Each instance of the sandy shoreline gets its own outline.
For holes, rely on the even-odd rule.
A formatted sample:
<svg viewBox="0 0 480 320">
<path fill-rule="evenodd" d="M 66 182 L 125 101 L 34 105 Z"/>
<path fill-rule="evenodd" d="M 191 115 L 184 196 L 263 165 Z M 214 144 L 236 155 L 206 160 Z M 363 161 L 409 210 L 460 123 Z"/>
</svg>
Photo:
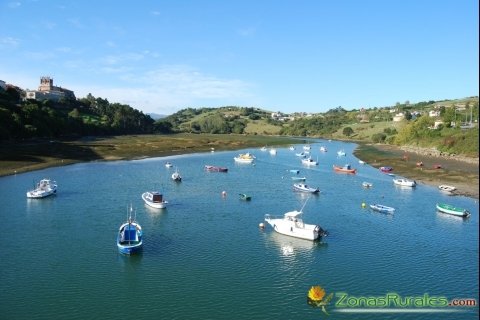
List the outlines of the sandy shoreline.
<svg viewBox="0 0 480 320">
<path fill-rule="evenodd" d="M 394 168 L 394 174 L 415 180 L 420 184 L 424 184 L 436 187 L 443 184 L 456 186 L 457 190 L 452 193 L 452 195 L 461 195 L 479 199 L 479 173 L 478 158 L 467 158 L 459 156 L 451 157 L 445 156 L 431 149 L 427 149 L 376 144 L 360 144 L 354 152 L 355 156 L 360 159 L 377 168 L 384 166 L 390 166 Z M 424 166 L 417 166 L 420 162 Z M 434 168 L 441 165 L 440 169 Z"/>
</svg>

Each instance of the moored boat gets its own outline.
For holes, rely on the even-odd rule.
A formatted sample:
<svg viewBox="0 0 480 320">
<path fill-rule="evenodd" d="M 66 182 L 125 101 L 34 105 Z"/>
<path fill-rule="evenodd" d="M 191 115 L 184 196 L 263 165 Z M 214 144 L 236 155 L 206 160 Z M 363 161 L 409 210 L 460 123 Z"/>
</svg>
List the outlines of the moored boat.
<svg viewBox="0 0 480 320">
<path fill-rule="evenodd" d="M 49 179 L 43 179 L 35 185 L 35 189 L 31 190 L 26 193 L 27 198 L 44 198 L 54 194 L 56 194 L 57 188 L 57 186 L 56 181 L 53 181 Z"/>
<path fill-rule="evenodd" d="M 177 182 L 181 182 L 182 178 L 177 168 L 176 170 L 171 176 L 172 180 L 176 181 Z"/>
<path fill-rule="evenodd" d="M 316 240 L 322 237 L 327 235 L 327 232 L 318 225 L 304 223 L 301 217 L 304 212 L 295 210 L 286 213 L 282 216 L 272 216 L 268 214 L 264 217 L 265 221 L 277 232 L 285 235 L 308 240 Z"/>
<path fill-rule="evenodd" d="M 338 152 L 337 150 L 337 154 L 340 158 L 342 156 L 346 156 L 346 154 L 344 150 L 339 150 Z"/>
<path fill-rule="evenodd" d="M 362 181 L 362 186 L 365 188 L 369 188 L 373 187 L 373 184 L 369 182 L 364 181 L 363 183 Z"/>
<path fill-rule="evenodd" d="M 440 212 L 456 216 L 464 217 L 468 217 L 471 213 L 466 209 L 443 203 L 437 203 L 436 205 L 436 209 Z"/>
<path fill-rule="evenodd" d="M 206 171 L 215 172 L 228 172 L 228 168 L 215 166 L 209 165 L 205 165 L 204 168 Z"/>
<path fill-rule="evenodd" d="M 392 214 L 395 212 L 395 208 L 386 206 L 385 205 L 377 204 L 371 204 L 369 205 L 372 210 L 379 212 Z"/>
<path fill-rule="evenodd" d="M 393 180 L 394 184 L 399 186 L 406 187 L 414 187 L 416 186 L 416 182 L 415 180 L 411 180 L 403 178 L 396 178 L 394 179 Z"/>
<path fill-rule="evenodd" d="M 325 146 L 321 146 L 320 149 L 321 152 L 327 152 L 327 148 Z"/>
<path fill-rule="evenodd" d="M 240 193 L 239 195 L 240 199 L 245 201 L 249 201 L 251 200 L 251 196 L 244 193 Z"/>
<path fill-rule="evenodd" d="M 389 166 L 383 166 L 379 168 L 380 171 L 384 173 L 388 173 L 393 171 L 393 168 Z"/>
<path fill-rule="evenodd" d="M 143 243 L 143 232 L 141 227 L 139 223 L 132 217 L 132 210 L 134 209 L 130 208 L 130 213 L 128 217 L 126 222 L 121 225 L 118 231 L 117 238 L 117 247 L 120 253 L 127 254 L 132 254 L 138 252 L 142 249 Z"/>
<path fill-rule="evenodd" d="M 318 193 L 320 192 L 319 188 L 317 188 L 311 187 L 303 183 L 297 183 L 293 185 L 294 192 L 295 191 L 297 191 L 311 193 Z"/>
<path fill-rule="evenodd" d="M 274 148 L 270 148 L 269 153 L 272 155 L 276 155 L 277 154 L 277 150 Z"/>
<path fill-rule="evenodd" d="M 355 174 L 356 173 L 356 169 L 352 168 L 351 167 L 349 164 L 347 164 L 342 167 L 335 165 L 333 165 L 333 169 L 335 172 L 339 172 Z"/>
<path fill-rule="evenodd" d="M 303 158 L 307 155 L 303 152 L 299 153 L 294 154 L 298 157 L 299 157 Z"/>
<path fill-rule="evenodd" d="M 147 191 L 149 192 L 144 192 L 142 195 L 142 199 L 143 199 L 145 203 L 151 207 L 158 209 L 163 209 L 167 207 L 168 201 L 164 200 L 163 196 L 160 192 L 154 191 Z"/>
<path fill-rule="evenodd" d="M 169 168 L 173 167 L 173 164 L 169 162 L 166 162 L 165 165 L 165 167 Z"/>
<path fill-rule="evenodd" d="M 302 164 L 309 166 L 311 166 L 318 165 L 318 161 L 313 160 L 311 157 L 309 157 L 305 159 L 302 159 Z"/>
<path fill-rule="evenodd" d="M 306 177 L 292 177 L 290 178 L 294 181 L 305 181 L 306 179 Z"/>
<path fill-rule="evenodd" d="M 256 157 L 249 153 L 244 153 L 246 154 L 240 154 L 236 157 L 234 157 L 234 159 L 236 162 L 243 163 L 252 163 Z"/>
<path fill-rule="evenodd" d="M 455 186 L 445 185 L 440 185 L 438 186 L 439 190 L 446 192 L 452 192 L 456 190 L 456 187 Z"/>
</svg>

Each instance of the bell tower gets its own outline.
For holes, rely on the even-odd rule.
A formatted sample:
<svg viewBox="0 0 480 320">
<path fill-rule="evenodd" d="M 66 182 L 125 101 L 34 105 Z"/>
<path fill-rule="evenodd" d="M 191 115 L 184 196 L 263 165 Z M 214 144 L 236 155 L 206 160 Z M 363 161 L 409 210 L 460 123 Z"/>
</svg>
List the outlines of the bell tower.
<svg viewBox="0 0 480 320">
<path fill-rule="evenodd" d="M 53 89 L 53 79 L 47 76 L 43 76 L 42 78 L 41 76 L 40 82 L 39 91 L 52 91 Z"/>
</svg>

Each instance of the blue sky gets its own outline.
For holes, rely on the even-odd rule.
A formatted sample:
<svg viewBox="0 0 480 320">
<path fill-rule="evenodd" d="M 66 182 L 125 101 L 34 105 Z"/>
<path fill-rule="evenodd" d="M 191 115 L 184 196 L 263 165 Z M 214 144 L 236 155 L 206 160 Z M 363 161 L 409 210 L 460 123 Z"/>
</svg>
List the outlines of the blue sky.
<svg viewBox="0 0 480 320">
<path fill-rule="evenodd" d="M 54 84 L 73 90 L 77 97 L 84 97 L 89 93 L 113 102 L 125 103 L 146 113 L 171 114 L 183 108 L 217 107 L 231 105 L 261 108 L 289 113 L 297 111 L 322 112 L 341 106 L 348 110 L 364 107 L 370 108 L 394 105 L 398 103 L 461 98 L 479 95 L 479 9 L 477 0 L 203 0 L 122 1 L 118 0 L 78 1 L 52 0 L 0 0 L 0 79 L 24 88 L 36 89 L 42 75 L 54 77 Z"/>
</svg>

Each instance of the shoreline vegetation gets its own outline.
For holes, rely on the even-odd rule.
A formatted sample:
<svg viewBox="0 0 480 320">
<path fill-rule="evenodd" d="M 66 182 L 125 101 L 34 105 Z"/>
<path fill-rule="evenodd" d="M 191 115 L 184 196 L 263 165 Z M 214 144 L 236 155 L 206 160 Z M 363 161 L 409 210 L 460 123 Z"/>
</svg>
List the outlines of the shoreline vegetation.
<svg viewBox="0 0 480 320">
<path fill-rule="evenodd" d="M 283 137 L 277 136 L 215 134 L 176 134 L 174 135 L 141 135 L 98 137 L 86 137 L 76 140 L 35 140 L 19 143 L 1 143 L 0 148 L 0 176 L 10 175 L 52 167 L 91 161 L 132 160 L 153 157 L 161 157 L 180 154 L 233 150 L 256 147 L 289 145 L 309 142 L 310 138 Z M 357 158 L 376 168 L 383 166 L 390 166 L 394 168 L 393 174 L 415 179 L 418 183 L 428 184 L 437 187 L 442 184 L 454 185 L 457 189 L 454 194 L 467 196 L 479 200 L 479 158 L 451 157 L 440 154 L 434 150 L 414 147 L 400 147 L 388 145 L 359 143 L 354 153 Z M 416 165 L 421 162 L 423 166 Z"/>
</svg>

